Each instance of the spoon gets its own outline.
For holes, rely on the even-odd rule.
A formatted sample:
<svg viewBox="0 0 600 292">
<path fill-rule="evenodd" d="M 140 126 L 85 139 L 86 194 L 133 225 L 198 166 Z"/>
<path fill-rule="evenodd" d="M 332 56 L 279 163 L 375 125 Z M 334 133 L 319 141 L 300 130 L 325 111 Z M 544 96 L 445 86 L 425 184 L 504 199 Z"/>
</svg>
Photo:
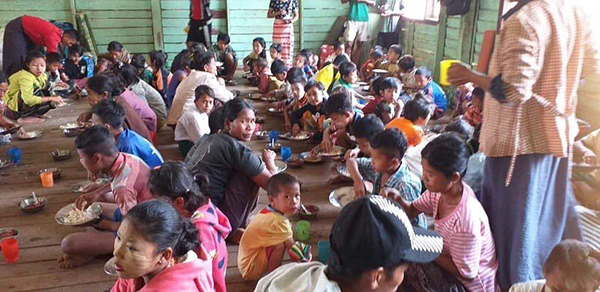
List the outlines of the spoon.
<svg viewBox="0 0 600 292">
<path fill-rule="evenodd" d="M 300 205 L 302 210 L 303 210 L 305 214 L 309 215 L 313 214 L 311 212 L 307 210 L 307 208 L 302 204 Z"/>
<path fill-rule="evenodd" d="M 34 204 L 37 205 L 39 203 L 38 198 L 35 192 L 32 192 L 32 196 L 34 200 Z"/>
</svg>

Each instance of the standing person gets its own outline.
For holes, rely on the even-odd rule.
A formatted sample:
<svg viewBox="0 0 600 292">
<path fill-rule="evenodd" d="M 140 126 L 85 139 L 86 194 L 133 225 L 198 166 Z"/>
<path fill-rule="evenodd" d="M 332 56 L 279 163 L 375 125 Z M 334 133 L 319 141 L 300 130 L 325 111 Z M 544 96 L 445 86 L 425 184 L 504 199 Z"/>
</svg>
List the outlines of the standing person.
<svg viewBox="0 0 600 292">
<path fill-rule="evenodd" d="M 63 31 L 51 23 L 40 18 L 25 15 L 11 21 L 6 25 L 5 29 L 3 45 L 3 71 L 9 76 L 22 69 L 27 52 L 44 46 L 47 53 L 57 53 L 61 49 L 68 48 L 79 41 L 79 33 L 75 30 Z"/>
<path fill-rule="evenodd" d="M 212 26 L 211 22 L 212 14 L 210 10 L 210 0 L 191 0 L 190 15 L 190 19 L 188 27 L 189 29 L 186 43 L 189 49 L 195 43 L 199 43 L 203 44 L 207 48 L 211 48 L 211 34 Z"/>
<path fill-rule="evenodd" d="M 402 45 L 401 41 L 404 40 L 401 38 L 402 30 L 402 26 L 400 22 L 401 18 L 404 13 L 403 8 L 404 10 L 403 0 L 386 0 L 383 4 L 379 6 L 379 15 L 383 18 L 382 23 L 382 27 L 381 31 L 377 34 L 377 40 L 376 44 L 386 49 L 390 47 L 391 45 L 398 44 Z"/>
<path fill-rule="evenodd" d="M 482 186 L 482 204 L 488 215 L 497 250 L 499 264 L 498 281 L 502 289 L 508 289 L 512 284 L 543 278 L 542 265 L 553 247 L 564 238 L 580 237 L 569 184 L 570 172 L 570 154 L 577 131 L 575 112 L 579 81 L 598 70 L 598 57 L 591 38 L 591 26 L 582 9 L 572 1 L 560 0 L 534 0 L 521 2 L 504 16 L 504 25 L 499 34 L 487 76 L 470 70 L 459 64 L 454 64 L 449 71 L 449 81 L 456 86 L 470 81 L 489 91 L 484 102 L 484 119 L 481 132 L 481 146 L 486 157 Z"/>
<path fill-rule="evenodd" d="M 299 16 L 298 9 L 298 0 L 270 0 L 269 9 L 267 15 L 268 18 L 275 18 L 273 26 L 273 34 L 272 39 L 273 43 L 281 44 L 282 48 L 281 56 L 283 61 L 287 64 L 291 64 L 293 58 L 292 57 L 294 53 L 294 27 L 293 23 L 298 20 Z"/>
<path fill-rule="evenodd" d="M 341 4 L 349 3 L 350 6 L 348 20 L 346 24 L 345 36 L 346 42 L 346 53 L 351 56 L 351 60 L 356 64 L 361 64 L 362 43 L 370 41 L 369 28 L 369 10 L 368 6 L 375 6 L 375 1 L 369 0 L 341 0 Z M 354 48 L 353 45 L 357 45 Z"/>
</svg>

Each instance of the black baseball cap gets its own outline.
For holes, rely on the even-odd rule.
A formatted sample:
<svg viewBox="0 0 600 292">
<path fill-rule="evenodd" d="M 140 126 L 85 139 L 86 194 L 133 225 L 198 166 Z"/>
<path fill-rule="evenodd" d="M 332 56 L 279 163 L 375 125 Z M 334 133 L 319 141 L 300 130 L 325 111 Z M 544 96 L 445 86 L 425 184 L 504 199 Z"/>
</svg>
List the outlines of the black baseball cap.
<svg viewBox="0 0 600 292">
<path fill-rule="evenodd" d="M 365 271 L 381 267 L 387 268 L 402 262 L 417 263 L 425 263 L 432 262 L 441 254 L 443 246 L 443 238 L 435 232 L 412 226 L 408 217 L 402 208 L 395 202 L 385 197 L 377 195 L 372 195 L 355 200 L 343 208 L 339 216 L 333 225 L 330 237 L 331 249 L 328 267 L 331 271 L 339 275 L 355 276 Z"/>
</svg>

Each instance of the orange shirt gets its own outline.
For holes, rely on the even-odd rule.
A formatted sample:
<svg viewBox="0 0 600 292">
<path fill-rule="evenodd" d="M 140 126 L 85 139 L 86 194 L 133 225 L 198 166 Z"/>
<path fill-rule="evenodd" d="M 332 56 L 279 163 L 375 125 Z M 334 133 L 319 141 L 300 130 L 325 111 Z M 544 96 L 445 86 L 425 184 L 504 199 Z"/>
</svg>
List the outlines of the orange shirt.
<svg viewBox="0 0 600 292">
<path fill-rule="evenodd" d="M 406 137 L 409 146 L 415 146 L 419 144 L 422 140 L 424 136 L 424 132 L 421 127 L 414 124 L 409 120 L 402 117 L 391 120 L 386 126 L 385 129 L 395 128 L 403 132 Z"/>
</svg>

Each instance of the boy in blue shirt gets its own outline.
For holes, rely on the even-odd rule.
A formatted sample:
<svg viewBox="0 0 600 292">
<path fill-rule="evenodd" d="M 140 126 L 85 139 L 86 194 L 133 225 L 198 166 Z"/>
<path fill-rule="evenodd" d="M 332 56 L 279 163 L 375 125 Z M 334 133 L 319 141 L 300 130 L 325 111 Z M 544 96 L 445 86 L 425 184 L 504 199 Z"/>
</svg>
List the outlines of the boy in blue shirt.
<svg viewBox="0 0 600 292">
<path fill-rule="evenodd" d="M 426 99 L 436 105 L 435 110 L 431 118 L 435 120 L 442 117 L 447 109 L 447 101 L 446 96 L 444 92 L 440 86 L 432 80 L 431 71 L 427 67 L 423 66 L 418 68 L 415 72 L 415 81 L 418 88 L 422 90 Z"/>
<path fill-rule="evenodd" d="M 92 120 L 95 124 L 105 126 L 115 138 L 118 150 L 125 153 L 135 155 L 147 164 L 151 169 L 161 165 L 164 161 L 158 150 L 147 140 L 135 132 L 124 128 L 125 109 L 114 101 L 106 99 L 101 101 L 92 108 L 93 115 Z"/>
</svg>

